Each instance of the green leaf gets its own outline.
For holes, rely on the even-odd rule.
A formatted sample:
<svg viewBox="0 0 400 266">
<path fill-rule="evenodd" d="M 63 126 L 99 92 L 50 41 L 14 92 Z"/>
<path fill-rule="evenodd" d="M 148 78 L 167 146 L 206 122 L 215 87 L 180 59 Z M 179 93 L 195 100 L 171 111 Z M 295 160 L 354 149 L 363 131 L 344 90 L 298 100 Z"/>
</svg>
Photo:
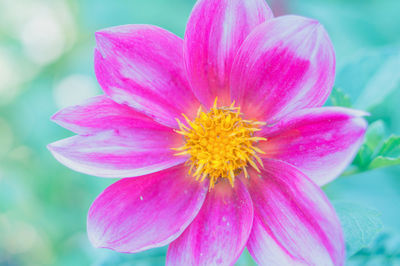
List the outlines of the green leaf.
<svg viewBox="0 0 400 266">
<path fill-rule="evenodd" d="M 350 107 L 351 107 L 351 100 L 348 94 L 344 93 L 340 88 L 334 87 L 332 90 L 330 97 L 330 99 L 331 103 L 335 106 Z"/>
<path fill-rule="evenodd" d="M 386 133 L 384 122 L 381 120 L 379 120 L 374 122 L 370 125 L 369 126 L 365 136 L 365 143 L 370 149 L 374 151 L 383 141 L 385 137 L 385 131 Z"/>
<path fill-rule="evenodd" d="M 377 155 L 369 165 L 369 169 L 373 169 L 383 167 L 389 166 L 400 165 L 400 136 L 397 136 L 393 135 L 390 137 L 385 141 Z"/>
<path fill-rule="evenodd" d="M 372 159 L 373 154 L 373 150 L 366 144 L 364 143 L 360 148 L 354 160 L 353 164 L 355 164 L 359 169 L 358 168 L 356 172 L 360 172 L 360 170 L 366 170 L 369 165 Z"/>
<path fill-rule="evenodd" d="M 397 136 L 393 135 L 387 140 L 386 140 L 381 149 L 379 153 L 379 155 L 385 156 L 388 157 L 396 157 L 400 156 L 400 136 Z"/>
<path fill-rule="evenodd" d="M 385 231 L 379 233 L 379 234 L 370 246 L 361 250 L 354 255 L 347 261 L 346 265 L 352 266 L 359 265 L 400 265 L 400 236 L 398 232 L 392 231 Z"/>
<path fill-rule="evenodd" d="M 367 131 L 364 144 L 360 148 L 358 153 L 354 161 L 354 163 L 358 168 L 357 172 L 361 171 L 370 170 L 378 168 L 392 166 L 396 165 L 400 165 L 400 136 L 391 135 L 388 139 L 384 141 L 385 132 L 385 128 L 384 124 L 380 119 L 370 125 Z"/>
<path fill-rule="evenodd" d="M 354 162 L 358 167 L 362 169 L 366 169 L 369 165 L 373 159 L 374 154 L 376 153 L 376 149 L 381 145 L 384 139 L 385 135 L 385 127 L 383 121 L 379 120 L 371 124 L 368 128 L 365 137 L 364 144 L 360 148 Z"/>
<path fill-rule="evenodd" d="M 372 161 L 369 167 L 369 169 L 374 169 L 378 168 L 391 166 L 400 165 L 400 157 L 396 158 L 392 158 L 388 157 L 378 156 Z"/>
<path fill-rule="evenodd" d="M 363 248 L 368 246 L 375 238 L 377 234 L 382 228 L 382 223 L 380 219 L 380 215 L 377 211 L 355 204 L 351 203 L 339 202 L 333 202 L 335 208 L 340 220 L 343 229 L 346 242 L 346 248 L 348 257 L 354 254 Z"/>
</svg>

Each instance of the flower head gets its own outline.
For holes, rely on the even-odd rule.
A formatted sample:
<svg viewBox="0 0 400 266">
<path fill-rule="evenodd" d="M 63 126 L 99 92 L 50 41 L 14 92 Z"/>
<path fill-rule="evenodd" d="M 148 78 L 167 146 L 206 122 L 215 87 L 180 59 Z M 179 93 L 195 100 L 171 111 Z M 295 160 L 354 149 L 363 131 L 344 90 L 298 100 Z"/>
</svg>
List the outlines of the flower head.
<svg viewBox="0 0 400 266">
<path fill-rule="evenodd" d="M 217 107 L 217 98 L 213 106 L 208 113 L 203 112 L 200 107 L 197 113 L 197 116 L 193 122 L 184 115 L 186 121 L 189 126 L 185 125 L 178 120 L 180 130 L 175 131 L 179 134 L 183 135 L 185 139 L 185 144 L 181 147 L 173 149 L 180 152 L 174 155 L 190 155 L 190 159 L 186 163 L 190 165 L 189 172 L 189 176 L 193 171 L 193 176 L 202 181 L 207 177 L 210 179 L 210 189 L 213 188 L 218 179 L 223 178 L 228 179 L 233 188 L 235 176 L 242 171 L 248 177 L 246 167 L 250 165 L 259 172 L 255 159 L 262 166 L 262 161 L 256 153 L 264 153 L 256 147 L 255 143 L 266 138 L 254 136 L 254 133 L 261 130 L 259 126 L 266 123 L 248 120 L 244 120 L 241 116 L 240 109 L 232 104 L 228 107 Z"/>
<path fill-rule="evenodd" d="M 88 217 L 88 236 L 93 245 L 131 253 L 170 244 L 167 255 L 167 265 L 233 265 L 246 246 L 259 265 L 343 265 L 345 257 L 343 235 L 335 211 L 318 185 L 323 185 L 337 177 L 352 160 L 362 141 L 366 128 L 363 112 L 338 107 L 323 107 L 334 82 L 335 57 L 332 45 L 326 31 L 317 21 L 297 16 L 274 17 L 264 0 L 199 0 L 193 10 L 183 40 L 167 31 L 151 25 L 128 25 L 106 29 L 96 33 L 95 70 L 97 78 L 105 94 L 91 99 L 84 104 L 64 109 L 53 116 L 55 122 L 78 135 L 50 144 L 49 149 L 60 162 L 77 171 L 97 176 L 122 178 L 104 191 L 91 206 Z"/>
</svg>

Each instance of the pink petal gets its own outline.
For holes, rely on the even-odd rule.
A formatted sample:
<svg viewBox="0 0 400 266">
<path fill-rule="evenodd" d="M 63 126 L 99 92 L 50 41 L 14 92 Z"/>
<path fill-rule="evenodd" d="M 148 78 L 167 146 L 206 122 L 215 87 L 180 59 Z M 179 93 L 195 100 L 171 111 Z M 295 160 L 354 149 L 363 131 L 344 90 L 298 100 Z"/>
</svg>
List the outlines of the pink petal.
<svg viewBox="0 0 400 266">
<path fill-rule="evenodd" d="M 166 265 L 233 265 L 240 255 L 246 244 L 251 228 L 253 220 L 253 208 L 250 196 L 242 183 L 238 179 L 233 189 L 227 182 L 220 182 L 209 192 L 203 206 L 198 215 L 192 223 L 178 239 L 171 243 L 168 250 Z"/>
<path fill-rule="evenodd" d="M 323 185 L 329 182 L 335 178 L 351 163 L 363 141 L 363 138 L 367 127 L 367 123 L 361 116 L 366 114 L 359 111 L 343 108 L 331 107 L 321 108 L 305 109 L 288 115 L 274 126 L 263 130 L 262 135 L 267 138 L 267 142 L 261 142 L 259 146 L 265 153 L 265 158 L 276 158 L 290 163 L 298 168 L 314 181 L 317 185 Z"/>
<path fill-rule="evenodd" d="M 273 123 L 286 114 L 297 109 L 322 106 L 330 93 L 334 81 L 335 65 L 335 57 L 332 44 L 324 28 L 316 21 L 296 16 L 283 16 L 272 20 L 257 27 L 244 42 L 232 66 L 231 81 L 232 97 L 242 108 L 243 112 L 250 118 Z"/>
<path fill-rule="evenodd" d="M 105 93 L 118 103 L 124 103 L 153 118 L 162 124 L 173 127 L 178 127 L 175 119 L 184 113 L 190 116 L 198 110 L 199 104 L 191 90 L 185 74 L 183 56 L 183 40 L 169 32 L 155 26 L 145 25 L 126 25 L 107 29 L 96 33 L 97 47 L 95 51 L 95 71 L 98 80 Z"/>
<path fill-rule="evenodd" d="M 108 248 L 121 252 L 137 252 L 151 248 L 163 246 L 168 244 L 179 236 L 193 220 L 199 211 L 204 201 L 207 191 L 207 184 L 195 181 L 192 177 L 187 176 L 187 168 L 181 165 L 157 173 L 137 178 L 125 178 L 108 187 L 94 202 L 90 208 L 87 221 L 89 239 L 95 247 Z"/>
<path fill-rule="evenodd" d="M 287 163 L 274 160 L 264 160 L 264 169 L 260 177 L 256 174 L 251 175 L 248 186 L 254 205 L 254 225 L 247 246 L 250 253 L 259 265 L 344 265 L 345 259 L 345 246 L 341 226 L 333 208 L 320 188 L 299 171 Z"/>
<path fill-rule="evenodd" d="M 196 95 L 205 106 L 210 107 L 216 96 L 219 98 L 219 103 L 224 104 L 230 104 L 229 91 L 229 75 L 234 58 L 240 46 L 251 30 L 261 23 L 273 17 L 270 9 L 264 0 L 199 0 L 193 10 L 187 26 L 185 37 L 185 57 L 189 79 Z"/>
<path fill-rule="evenodd" d="M 66 128 L 80 135 L 92 134 L 107 130 L 132 128 L 130 129 L 141 128 L 166 129 L 162 126 L 158 124 L 148 117 L 143 114 L 136 111 L 129 106 L 118 104 L 106 96 L 102 95 L 88 99 L 84 104 L 66 108 L 56 113 L 52 118 L 53 121 Z"/>
<path fill-rule="evenodd" d="M 169 128 L 153 123 L 156 127 L 141 127 L 125 129 L 118 129 L 101 132 L 95 135 L 79 136 L 75 136 L 50 144 L 48 147 L 58 161 L 70 168 L 76 171 L 91 175 L 103 177 L 130 177 L 143 175 L 151 173 L 177 165 L 188 159 L 183 156 L 174 156 L 175 151 L 170 148 L 182 146 L 182 139 Z"/>
</svg>

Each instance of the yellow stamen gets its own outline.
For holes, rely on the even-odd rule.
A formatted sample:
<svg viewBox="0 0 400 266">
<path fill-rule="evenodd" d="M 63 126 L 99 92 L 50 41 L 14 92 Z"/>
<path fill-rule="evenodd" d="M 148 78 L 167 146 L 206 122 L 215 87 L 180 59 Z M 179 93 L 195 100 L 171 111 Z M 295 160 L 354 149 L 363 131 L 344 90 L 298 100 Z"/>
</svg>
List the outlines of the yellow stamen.
<svg viewBox="0 0 400 266">
<path fill-rule="evenodd" d="M 189 172 L 196 180 L 203 181 L 207 176 L 209 179 L 209 189 L 213 188 L 220 178 L 226 178 L 233 188 L 236 175 L 243 171 L 245 178 L 249 177 L 246 167 L 251 166 L 258 172 L 260 172 L 256 162 L 263 168 L 262 161 L 256 153 L 262 154 L 265 152 L 254 146 L 260 141 L 264 141 L 267 139 L 253 135 L 266 123 L 255 121 L 242 119 L 240 111 L 240 107 L 235 107 L 234 101 L 230 106 L 218 107 L 217 97 L 208 113 L 203 111 L 201 107 L 197 110 L 197 117 L 191 121 L 186 115 L 182 114 L 186 124 L 177 119 L 179 128 L 176 132 L 184 137 L 186 144 L 183 146 L 172 149 L 178 152 L 174 155 L 191 155 L 186 165 L 190 165 Z"/>
<path fill-rule="evenodd" d="M 242 167 L 242 169 L 244 173 L 246 178 L 249 178 L 248 171 L 247 173 L 246 167 Z"/>
</svg>

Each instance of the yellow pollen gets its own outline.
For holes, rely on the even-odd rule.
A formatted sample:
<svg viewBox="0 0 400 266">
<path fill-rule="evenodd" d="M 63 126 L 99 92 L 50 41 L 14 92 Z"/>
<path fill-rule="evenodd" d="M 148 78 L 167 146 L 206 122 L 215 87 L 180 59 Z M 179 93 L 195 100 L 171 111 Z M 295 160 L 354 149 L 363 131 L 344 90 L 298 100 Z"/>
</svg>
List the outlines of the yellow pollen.
<svg viewBox="0 0 400 266">
<path fill-rule="evenodd" d="M 256 147 L 257 142 L 266 140 L 265 138 L 254 136 L 255 132 L 260 131 L 260 126 L 265 124 L 261 122 L 241 119 L 240 107 L 235 107 L 234 103 L 226 107 L 217 107 L 217 99 L 215 99 L 213 107 L 206 113 L 200 107 L 197 112 L 197 116 L 192 122 L 183 114 L 186 121 L 187 125 L 183 124 L 179 119 L 177 119 L 180 129 L 175 131 L 184 137 L 185 141 L 185 146 L 172 149 L 178 152 L 174 155 L 190 155 L 190 159 L 186 162 L 189 166 L 189 174 L 193 175 L 197 180 L 202 181 L 208 177 L 210 181 L 210 189 L 214 187 L 219 178 L 227 178 L 233 188 L 236 175 L 243 171 L 245 177 L 249 177 L 246 167 L 250 166 L 259 172 L 259 168 L 257 164 L 262 167 L 262 162 L 257 153 L 262 154 L 262 150 Z"/>
</svg>

